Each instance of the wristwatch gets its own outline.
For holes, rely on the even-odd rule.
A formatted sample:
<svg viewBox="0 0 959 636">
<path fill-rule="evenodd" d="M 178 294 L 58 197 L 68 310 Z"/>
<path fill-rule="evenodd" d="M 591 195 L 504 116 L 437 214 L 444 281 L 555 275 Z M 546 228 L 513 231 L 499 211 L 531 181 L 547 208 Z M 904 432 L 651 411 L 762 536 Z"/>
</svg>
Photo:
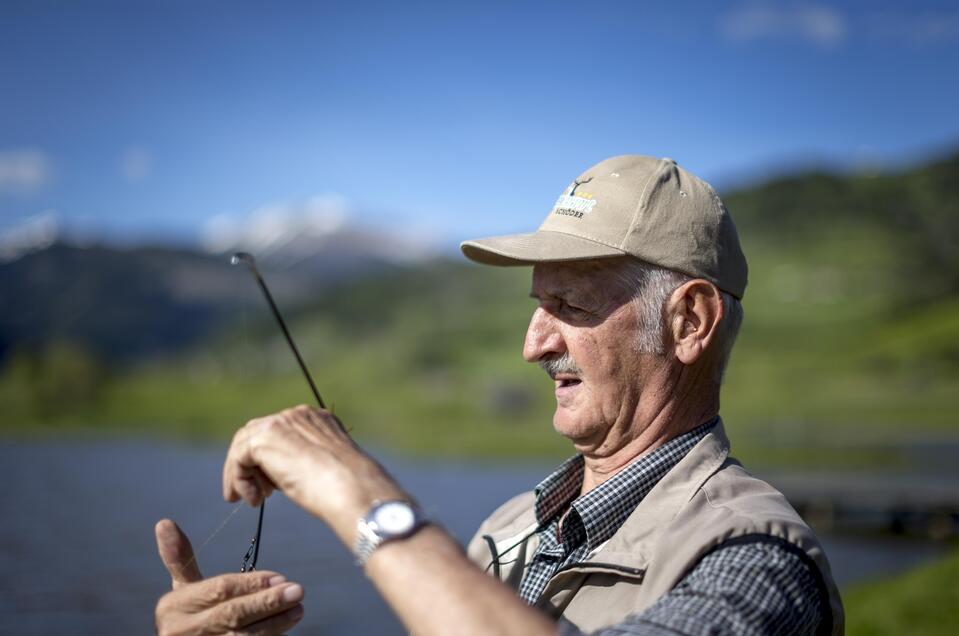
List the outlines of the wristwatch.
<svg viewBox="0 0 959 636">
<path fill-rule="evenodd" d="M 360 518 L 357 523 L 358 532 L 353 551 L 359 566 L 364 566 L 375 549 L 384 542 L 409 537 L 429 521 L 415 504 L 400 500 L 389 500 L 380 502 L 375 502 L 365 517 Z"/>
</svg>

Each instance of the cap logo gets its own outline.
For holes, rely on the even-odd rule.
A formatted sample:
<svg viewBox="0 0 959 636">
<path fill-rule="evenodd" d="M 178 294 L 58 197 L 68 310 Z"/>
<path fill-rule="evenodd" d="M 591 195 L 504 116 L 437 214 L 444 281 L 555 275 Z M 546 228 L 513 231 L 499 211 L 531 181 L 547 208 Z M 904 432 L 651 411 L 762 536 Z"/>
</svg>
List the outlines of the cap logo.
<svg viewBox="0 0 959 636">
<path fill-rule="evenodd" d="M 580 192 L 576 195 L 576 191 L 580 186 L 590 182 L 594 178 L 590 177 L 582 180 L 575 180 L 567 189 L 563 194 L 558 197 L 553 207 L 552 213 L 567 216 L 572 216 L 576 218 L 581 218 L 592 211 L 597 202 L 591 193 L 585 192 Z"/>
</svg>

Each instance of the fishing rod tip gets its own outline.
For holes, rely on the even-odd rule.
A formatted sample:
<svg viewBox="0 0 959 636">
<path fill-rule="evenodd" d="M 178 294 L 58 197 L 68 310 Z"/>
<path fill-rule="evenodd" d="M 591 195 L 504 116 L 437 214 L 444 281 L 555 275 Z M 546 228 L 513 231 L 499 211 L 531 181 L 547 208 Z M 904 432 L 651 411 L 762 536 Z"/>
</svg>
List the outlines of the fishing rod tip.
<svg viewBox="0 0 959 636">
<path fill-rule="evenodd" d="M 237 265 L 241 263 L 246 263 L 251 266 L 254 265 L 254 259 L 252 255 L 246 252 L 235 252 L 231 257 L 230 261 L 231 265 Z"/>
</svg>

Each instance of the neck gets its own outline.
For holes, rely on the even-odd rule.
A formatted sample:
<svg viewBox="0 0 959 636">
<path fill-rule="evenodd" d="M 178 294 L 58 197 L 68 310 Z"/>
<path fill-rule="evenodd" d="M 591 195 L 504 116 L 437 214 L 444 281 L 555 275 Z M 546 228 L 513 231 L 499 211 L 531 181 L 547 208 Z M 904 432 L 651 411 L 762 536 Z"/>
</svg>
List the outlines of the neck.
<svg viewBox="0 0 959 636">
<path fill-rule="evenodd" d="M 719 386 L 710 378 L 684 365 L 680 364 L 653 376 L 642 392 L 638 403 L 609 429 L 601 443 L 579 448 L 585 459 L 582 495 L 601 484 L 640 457 L 715 417 L 719 411 Z"/>
</svg>

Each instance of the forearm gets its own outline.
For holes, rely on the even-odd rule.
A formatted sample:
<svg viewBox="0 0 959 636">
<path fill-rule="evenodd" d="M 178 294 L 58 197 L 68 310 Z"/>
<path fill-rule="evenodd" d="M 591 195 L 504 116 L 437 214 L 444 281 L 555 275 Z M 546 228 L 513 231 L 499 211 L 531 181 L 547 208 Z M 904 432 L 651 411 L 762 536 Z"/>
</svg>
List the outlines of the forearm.
<svg viewBox="0 0 959 636">
<path fill-rule="evenodd" d="M 427 526 L 408 539 L 383 544 L 373 554 L 366 565 L 366 573 L 408 629 L 419 636 L 434 634 L 493 634 L 552 635 L 556 633 L 556 625 L 541 612 L 528 606 L 506 586 L 487 575 L 469 561 L 458 544 L 438 526 Z"/>
</svg>

